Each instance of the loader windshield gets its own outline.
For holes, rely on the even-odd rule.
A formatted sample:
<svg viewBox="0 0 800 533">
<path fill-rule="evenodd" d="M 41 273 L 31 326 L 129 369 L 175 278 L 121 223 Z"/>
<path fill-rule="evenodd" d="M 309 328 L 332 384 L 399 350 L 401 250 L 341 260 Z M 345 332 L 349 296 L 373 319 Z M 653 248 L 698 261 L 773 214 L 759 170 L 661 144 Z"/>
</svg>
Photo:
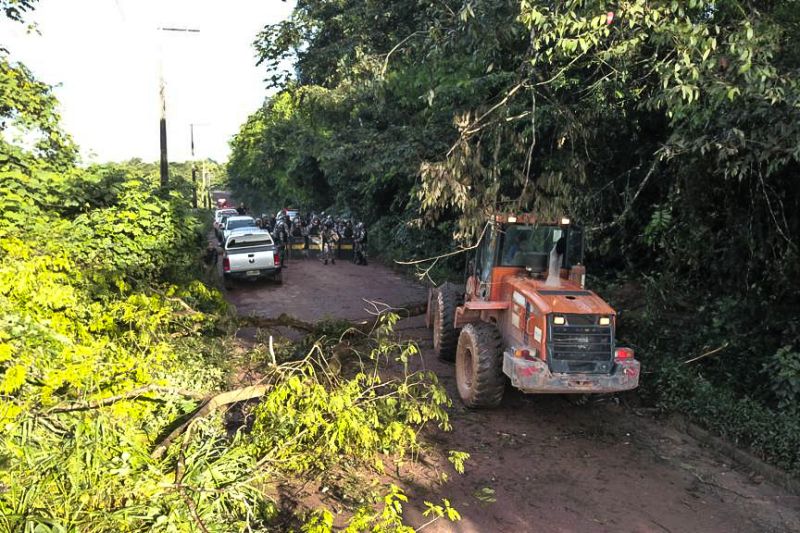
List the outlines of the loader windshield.
<svg viewBox="0 0 800 533">
<path fill-rule="evenodd" d="M 568 267 L 582 260 L 582 236 L 579 228 L 571 227 L 520 224 L 506 226 L 502 236 L 501 254 L 499 260 L 501 266 L 508 266 L 529 267 L 535 272 L 543 272 L 547 270 L 549 254 L 560 240 L 559 252 L 565 255 L 563 266 Z"/>
</svg>

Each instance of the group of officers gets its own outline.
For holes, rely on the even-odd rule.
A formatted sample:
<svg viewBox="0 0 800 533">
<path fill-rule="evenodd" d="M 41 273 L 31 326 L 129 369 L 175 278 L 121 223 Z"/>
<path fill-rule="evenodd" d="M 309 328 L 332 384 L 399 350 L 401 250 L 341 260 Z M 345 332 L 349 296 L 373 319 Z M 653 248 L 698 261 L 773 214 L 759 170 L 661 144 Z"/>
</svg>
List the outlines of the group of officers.
<svg viewBox="0 0 800 533">
<path fill-rule="evenodd" d="M 323 212 L 319 214 L 309 213 L 304 216 L 297 212 L 292 219 L 285 208 L 272 217 L 264 213 L 256 221 L 257 226 L 268 230 L 282 253 L 284 268 L 293 243 L 304 242 L 304 250 L 308 250 L 313 237 L 319 237 L 322 246 L 320 259 L 326 264 L 335 264 L 335 253 L 338 243 L 343 240 L 353 241 L 353 261 L 360 265 L 367 265 L 367 230 L 363 222 L 356 223 L 350 218 L 334 217 Z"/>
</svg>

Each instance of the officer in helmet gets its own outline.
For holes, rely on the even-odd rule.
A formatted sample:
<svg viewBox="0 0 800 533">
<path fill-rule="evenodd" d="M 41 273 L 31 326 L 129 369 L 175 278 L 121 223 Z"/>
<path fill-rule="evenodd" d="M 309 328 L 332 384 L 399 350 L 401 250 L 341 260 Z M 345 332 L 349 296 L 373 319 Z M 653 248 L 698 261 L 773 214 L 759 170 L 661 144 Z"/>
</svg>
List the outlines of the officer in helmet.
<svg viewBox="0 0 800 533">
<path fill-rule="evenodd" d="M 358 222 L 354 229 L 354 263 L 361 265 L 367 265 L 367 231 L 363 222 Z"/>
<path fill-rule="evenodd" d="M 276 218 L 275 226 L 272 233 L 273 239 L 278 247 L 283 268 L 287 268 L 288 256 L 288 250 L 291 238 L 290 235 L 290 222 L 285 212 L 280 212 Z"/>
<path fill-rule="evenodd" d="M 335 264 L 335 250 L 336 244 L 339 240 L 339 236 L 335 229 L 334 221 L 331 217 L 327 217 L 324 223 L 322 233 L 322 246 L 323 244 L 322 257 L 323 262 L 326 266 L 329 260 L 333 264 Z"/>
<path fill-rule="evenodd" d="M 295 242 L 299 242 L 304 238 L 305 232 L 305 226 L 302 221 L 302 218 L 297 214 L 291 222 L 290 231 L 290 249 L 293 250 Z"/>
</svg>

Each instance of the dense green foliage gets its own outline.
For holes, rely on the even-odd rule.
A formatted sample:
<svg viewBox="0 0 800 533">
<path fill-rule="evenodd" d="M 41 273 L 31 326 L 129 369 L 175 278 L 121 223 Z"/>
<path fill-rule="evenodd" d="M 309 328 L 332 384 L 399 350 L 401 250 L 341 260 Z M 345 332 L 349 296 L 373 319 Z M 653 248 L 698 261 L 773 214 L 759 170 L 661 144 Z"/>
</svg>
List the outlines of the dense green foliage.
<svg viewBox="0 0 800 533">
<path fill-rule="evenodd" d="M 447 429 L 446 396 L 432 374 L 408 371 L 407 362 L 419 352 L 412 343 L 395 343 L 392 328 L 398 317 L 385 315 L 370 335 L 326 325 L 300 344 L 277 340 L 275 352 L 261 344 L 243 353 L 229 334 L 232 318 L 219 292 L 200 281 L 217 276 L 200 262 L 210 228 L 209 216 L 190 208 L 193 189 L 190 164 L 171 164 L 171 189 L 160 189 L 157 165 L 137 161 L 80 168 L 74 165 L 76 149 L 61 128 L 52 89 L 34 79 L 26 68 L 1 56 L 0 65 L 0 429 L 0 531 L 216 531 L 277 530 L 332 531 L 333 513 L 322 506 L 303 507 L 287 500 L 286 487 L 317 482 L 336 489 L 352 516 L 338 519 L 350 531 L 408 531 L 402 516 L 403 491 L 390 483 L 362 483 L 419 453 L 418 431 L 428 423 Z M 245 362 L 262 372 L 262 402 L 247 427 L 209 408 L 219 398 L 211 394 L 233 386 L 231 375 Z M 21 20 L 34 1 L 0 1 L 0 9 L 11 19 Z M 459 515 L 446 501 L 426 504 L 429 517 L 456 520 Z M 185 430 L 173 441 L 163 438 L 180 426 Z M 219 173 L 213 162 L 206 162 L 208 171 Z M 235 403 L 241 391 L 227 391 Z"/>
<path fill-rule="evenodd" d="M 633 291 L 648 304 L 622 331 L 651 370 L 642 386 L 645 397 L 685 412 L 790 469 L 800 469 L 797 424 L 800 387 L 799 253 L 800 187 L 798 180 L 800 109 L 800 6 L 795 0 L 755 1 L 584 0 L 350 1 L 299 0 L 291 19 L 265 28 L 255 45 L 277 91 L 234 137 L 228 170 L 232 188 L 267 203 L 353 210 L 373 224 L 373 245 L 393 258 L 426 257 L 451 248 L 451 238 L 474 239 L 487 214 L 498 209 L 532 209 L 544 216 L 570 215 L 589 228 L 590 271 Z M 773 446 L 755 435 L 763 420 L 775 420 Z M 721 350 L 690 364 L 678 364 L 721 346 Z M 720 404 L 731 413 L 718 417 Z M 291 60 L 292 70 L 277 70 Z"/>
<path fill-rule="evenodd" d="M 132 179 L 115 169 L 99 168 L 94 170 L 28 174 L 19 169 L 1 175 L 2 191 L 0 294 L 2 368 L 0 407 L 3 428 L 0 508 L 4 528 L 10 530 L 37 523 L 90 530 L 129 529 L 125 524 L 133 513 L 153 523 L 182 498 L 160 487 L 165 474 L 147 455 L 147 448 L 158 429 L 193 405 L 179 396 L 169 395 L 163 402 L 120 402 L 101 410 L 60 412 L 64 407 L 108 397 L 151 383 L 210 391 L 222 385 L 223 369 L 211 359 L 213 345 L 201 342 L 201 334 L 214 327 L 214 314 L 224 307 L 219 297 L 185 275 L 180 286 L 156 283 L 166 271 L 183 272 L 195 265 L 201 226 L 177 194 L 166 200 L 154 195 L 153 180 Z M 198 311 L 186 313 L 178 301 L 186 302 Z"/>
<path fill-rule="evenodd" d="M 31 73 L 24 65 L 11 62 L 0 49 L 0 171 L 15 166 L 28 167 L 46 162 L 48 167 L 64 169 L 74 162 L 76 150 L 70 138 L 60 127 L 56 100 L 50 87 L 34 79 Z"/>
<path fill-rule="evenodd" d="M 288 527 L 273 485 L 315 479 L 333 486 L 359 486 L 354 477 L 367 470 L 382 472 L 385 464 L 418 452 L 417 430 L 430 421 L 447 428 L 446 397 L 432 375 L 401 370 L 418 352 L 414 344 L 394 344 L 390 331 L 397 317 L 387 317 L 370 337 L 320 334 L 310 346 L 284 344 L 279 347 L 280 366 L 272 365 L 261 382 L 268 385 L 250 433 L 230 436 L 221 418 L 199 419 L 163 458 L 151 453 L 157 440 L 175 421 L 195 408 L 198 395 L 226 388 L 226 376 L 234 367 L 222 328 L 226 307 L 219 293 L 198 282 L 200 252 L 208 229 L 188 208 L 189 183 L 162 199 L 155 167 L 149 175 L 136 176 L 136 166 L 129 163 L 56 173 L 7 172 L 0 174 L 0 389 L 0 529 L 14 531 L 38 526 L 37 531 L 105 531 L 210 529 L 224 531 L 253 527 Z M 404 495 L 392 486 L 386 501 L 380 484 L 348 491 L 355 509 L 353 532 L 365 526 L 402 531 L 402 507 L 390 503 Z M 330 356 L 343 341 L 349 346 L 348 353 L 365 355 L 352 361 Z M 392 379 L 379 372 L 389 362 L 401 367 Z M 458 516 L 446 505 L 430 505 L 443 516 Z M 262 347 L 247 356 L 268 362 Z M 308 522 L 329 515 L 322 508 Z M 300 516 L 288 523 L 303 523 Z"/>
</svg>

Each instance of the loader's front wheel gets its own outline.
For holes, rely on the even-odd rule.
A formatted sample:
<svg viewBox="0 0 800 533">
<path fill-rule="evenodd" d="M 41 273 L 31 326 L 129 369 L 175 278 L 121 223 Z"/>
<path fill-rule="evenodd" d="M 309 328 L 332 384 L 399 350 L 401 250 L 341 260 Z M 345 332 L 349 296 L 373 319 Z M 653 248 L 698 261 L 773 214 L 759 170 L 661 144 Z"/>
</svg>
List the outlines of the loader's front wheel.
<svg viewBox="0 0 800 533">
<path fill-rule="evenodd" d="M 467 324 L 462 330 L 459 337 L 456 354 L 456 377 L 458 392 L 465 406 L 472 408 L 496 407 L 501 402 L 506 384 L 506 379 L 502 371 L 502 338 L 496 326 L 488 323 Z"/>
<path fill-rule="evenodd" d="M 460 331 L 454 327 L 455 310 L 458 305 L 459 298 L 454 289 L 449 283 L 445 283 L 441 287 L 434 289 L 431 300 L 431 310 L 433 329 L 433 349 L 437 356 L 446 361 L 453 361 L 454 359 Z"/>
</svg>

